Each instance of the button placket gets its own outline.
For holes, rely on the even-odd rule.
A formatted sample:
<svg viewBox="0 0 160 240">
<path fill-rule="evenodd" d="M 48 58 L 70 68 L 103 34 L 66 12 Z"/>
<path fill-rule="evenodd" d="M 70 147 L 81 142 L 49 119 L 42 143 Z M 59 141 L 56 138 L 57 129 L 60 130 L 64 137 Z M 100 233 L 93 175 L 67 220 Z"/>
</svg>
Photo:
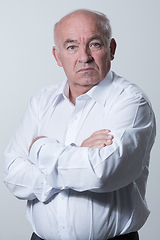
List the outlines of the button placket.
<svg viewBox="0 0 160 240">
<path fill-rule="evenodd" d="M 67 191 L 69 190 L 63 190 L 65 191 L 61 191 L 59 195 L 59 198 L 57 202 L 57 213 L 58 227 L 60 239 L 71 239 L 70 232 L 68 227 L 67 212 L 67 197 L 66 199 Z"/>
<path fill-rule="evenodd" d="M 75 239 L 72 235 L 69 228 L 68 229 L 68 224 L 67 215 L 68 207 L 66 195 L 68 190 L 64 190 L 59 194 L 59 198 L 57 203 L 57 207 L 58 223 L 59 234 L 61 239 Z M 75 108 L 68 123 L 68 124 L 65 141 L 65 145 L 68 145 L 72 143 L 75 143 L 75 141 L 77 137 L 78 130 L 80 126 L 80 123 L 84 106 L 86 101 L 80 100 L 75 107 Z"/>
<path fill-rule="evenodd" d="M 70 121 L 69 121 L 67 130 L 66 135 L 65 144 L 68 145 L 75 142 L 77 135 L 78 130 L 80 126 L 80 122 L 83 109 L 84 105 L 84 101 L 79 101 L 77 105 L 76 105 L 74 110 L 71 116 Z"/>
</svg>

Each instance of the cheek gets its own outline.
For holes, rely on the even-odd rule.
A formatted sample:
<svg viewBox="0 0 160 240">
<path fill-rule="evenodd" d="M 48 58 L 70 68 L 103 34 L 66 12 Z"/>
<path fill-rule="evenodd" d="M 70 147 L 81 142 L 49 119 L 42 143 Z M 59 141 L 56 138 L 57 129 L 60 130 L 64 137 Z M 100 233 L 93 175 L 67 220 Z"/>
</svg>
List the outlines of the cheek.
<svg viewBox="0 0 160 240">
<path fill-rule="evenodd" d="M 102 52 L 98 52 L 100 53 L 95 54 L 94 58 L 96 63 L 99 67 L 100 68 L 102 68 L 106 66 L 106 63 L 110 62 L 109 61 L 109 56 L 108 52 L 104 51 Z"/>
<path fill-rule="evenodd" d="M 103 77 L 109 72 L 111 65 L 110 59 L 105 56 L 104 57 L 99 59 L 99 65 L 98 65 L 100 73 Z"/>
<path fill-rule="evenodd" d="M 74 64 L 73 58 L 74 57 L 70 56 L 69 57 L 64 55 L 61 59 L 62 67 L 67 69 L 71 69 L 72 68 Z"/>
<path fill-rule="evenodd" d="M 75 69 L 73 59 L 66 57 L 68 58 L 63 57 L 63 60 L 60 62 L 62 62 L 62 66 L 65 73 L 68 79 L 71 79 L 74 75 L 74 67 Z"/>
<path fill-rule="evenodd" d="M 104 71 L 105 71 L 105 70 L 109 64 L 109 59 L 107 59 L 104 55 L 103 59 L 102 57 L 98 59 L 97 58 L 97 62 L 99 69 L 99 70 Z"/>
</svg>

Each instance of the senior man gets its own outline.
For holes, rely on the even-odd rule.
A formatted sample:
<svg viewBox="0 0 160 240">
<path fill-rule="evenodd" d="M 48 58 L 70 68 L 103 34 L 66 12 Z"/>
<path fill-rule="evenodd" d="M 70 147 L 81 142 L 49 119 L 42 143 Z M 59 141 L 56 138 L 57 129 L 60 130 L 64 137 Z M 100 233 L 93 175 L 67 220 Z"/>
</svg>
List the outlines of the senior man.
<svg viewBox="0 0 160 240">
<path fill-rule="evenodd" d="M 77 10 L 62 18 L 55 26 L 55 47 L 53 47 L 53 53 L 58 65 L 64 69 L 67 80 L 55 86 L 48 87 L 43 89 L 31 99 L 29 106 L 14 136 L 4 154 L 5 168 L 5 183 L 13 194 L 20 199 L 27 199 L 27 217 L 32 226 L 34 232 L 31 239 L 60 240 L 95 240 L 119 239 L 139 240 L 137 231 L 143 226 L 149 214 L 145 198 L 146 184 L 147 179 L 150 153 L 155 137 L 155 118 L 150 102 L 138 87 L 119 76 L 110 70 L 111 62 L 114 58 L 116 47 L 116 42 L 111 36 L 111 29 L 109 21 L 104 14 L 85 10 Z"/>
</svg>

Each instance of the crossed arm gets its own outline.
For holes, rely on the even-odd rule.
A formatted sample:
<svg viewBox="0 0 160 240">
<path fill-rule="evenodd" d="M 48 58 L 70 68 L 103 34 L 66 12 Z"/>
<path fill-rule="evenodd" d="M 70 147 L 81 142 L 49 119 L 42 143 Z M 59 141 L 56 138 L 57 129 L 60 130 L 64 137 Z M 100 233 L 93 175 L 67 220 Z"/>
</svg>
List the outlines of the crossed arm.
<svg viewBox="0 0 160 240">
<path fill-rule="evenodd" d="M 111 131 L 107 129 L 103 129 L 101 130 L 95 131 L 90 137 L 86 139 L 82 142 L 81 147 L 86 147 L 94 149 L 97 148 L 101 149 L 102 148 L 106 146 L 108 146 L 112 144 L 113 136 L 109 134 L 110 132 Z M 30 151 L 34 143 L 38 140 L 42 138 L 46 138 L 46 136 L 40 136 L 36 138 L 35 138 L 31 144 L 29 150 L 29 154 L 30 152 Z"/>
<path fill-rule="evenodd" d="M 110 192 L 123 187 L 130 183 L 141 175 L 146 163 L 148 162 L 148 156 L 154 140 L 155 129 L 154 124 L 154 117 L 150 112 L 148 105 L 145 100 L 137 98 L 137 99 L 125 102 L 120 108 L 114 110 L 107 120 L 107 127 L 112 130 L 113 137 L 109 130 L 102 130 L 94 132 L 91 136 L 83 141 L 80 147 L 72 145 L 66 146 L 58 142 L 54 139 L 45 138 L 41 135 L 32 142 L 33 136 L 33 132 L 38 136 L 37 123 L 31 107 L 29 108 L 14 137 L 4 154 L 4 160 L 5 164 L 4 169 L 5 183 L 13 194 L 19 198 L 31 200 L 37 198 L 41 201 L 47 201 L 51 196 L 65 188 L 71 188 L 77 191 L 83 191 L 87 190 L 101 192 Z M 29 156 L 27 150 L 30 145 Z M 76 180 L 78 175 L 79 181 Z M 28 124 L 32 121 L 32 125 Z M 26 130 L 26 125 L 28 130 Z"/>
</svg>

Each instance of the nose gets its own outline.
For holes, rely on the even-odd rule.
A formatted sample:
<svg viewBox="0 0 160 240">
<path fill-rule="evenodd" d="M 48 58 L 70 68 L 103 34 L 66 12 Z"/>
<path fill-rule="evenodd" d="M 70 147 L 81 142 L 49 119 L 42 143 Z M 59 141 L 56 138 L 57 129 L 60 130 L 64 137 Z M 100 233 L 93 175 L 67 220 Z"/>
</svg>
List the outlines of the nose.
<svg viewBox="0 0 160 240">
<path fill-rule="evenodd" d="M 92 61 L 93 59 L 93 58 L 89 49 L 87 48 L 83 48 L 79 49 L 78 61 L 82 63 L 87 63 Z"/>
</svg>

